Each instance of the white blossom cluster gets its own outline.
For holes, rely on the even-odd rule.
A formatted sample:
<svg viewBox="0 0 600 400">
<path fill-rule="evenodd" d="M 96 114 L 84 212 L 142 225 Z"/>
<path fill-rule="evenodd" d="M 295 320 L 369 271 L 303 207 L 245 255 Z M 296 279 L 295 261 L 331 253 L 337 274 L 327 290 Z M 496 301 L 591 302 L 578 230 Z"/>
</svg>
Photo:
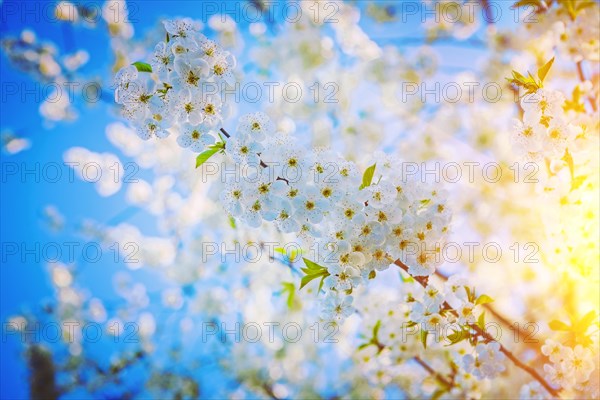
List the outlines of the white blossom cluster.
<svg viewBox="0 0 600 400">
<path fill-rule="evenodd" d="M 142 67 L 131 65 L 123 68 L 115 75 L 115 101 L 122 105 L 123 115 L 135 125 L 139 136 L 146 140 L 152 137 L 165 138 L 173 131 L 178 132 L 178 144 L 195 152 L 202 152 L 206 146 L 213 144 L 216 138 L 215 130 L 227 115 L 228 111 L 221 101 L 220 91 L 225 87 L 224 82 L 232 83 L 233 77 L 232 70 L 235 65 L 235 59 L 230 53 L 225 51 L 215 42 L 208 39 L 198 31 L 198 25 L 188 18 L 174 21 L 165 21 L 166 39 L 156 45 L 150 64 L 142 64 L 153 72 L 148 72 Z"/>
<path fill-rule="evenodd" d="M 597 344 L 585 347 L 579 344 L 572 347 L 562 344 L 554 340 L 548 339 L 541 349 L 543 354 L 548 357 L 551 363 L 544 365 L 544 369 L 547 379 L 553 383 L 568 391 L 576 390 L 584 393 L 591 398 L 597 398 L 600 393 L 600 381 L 597 373 L 598 367 L 598 361 Z"/>
<path fill-rule="evenodd" d="M 404 173 L 400 160 L 381 153 L 375 155 L 374 174 L 365 187 L 361 186 L 362 177 L 356 164 L 326 150 L 306 151 L 295 137 L 276 133 L 269 118 L 261 112 L 242 117 L 236 133 L 227 143 L 225 151 L 234 160 L 241 171 L 253 171 L 250 175 L 231 179 L 221 197 L 227 213 L 253 227 L 260 227 L 263 221 L 273 222 L 284 233 L 295 233 L 304 239 L 315 262 L 325 266 L 324 283 L 327 293 L 324 303 L 325 318 L 340 320 L 352 313 L 352 290 L 399 259 L 408 266 L 410 274 L 414 276 L 429 276 L 441 262 L 440 250 L 445 240 L 451 215 L 445 203 L 444 193 L 415 176 Z"/>
<path fill-rule="evenodd" d="M 542 159 L 546 156 L 560 159 L 570 143 L 581 129 L 571 124 L 563 108 L 565 101 L 564 95 L 559 91 L 544 89 L 539 89 L 536 93 L 524 97 L 521 102 L 524 113 L 522 122 L 517 120 L 514 133 L 515 142 L 523 149 L 528 157 L 534 159 Z"/>
</svg>

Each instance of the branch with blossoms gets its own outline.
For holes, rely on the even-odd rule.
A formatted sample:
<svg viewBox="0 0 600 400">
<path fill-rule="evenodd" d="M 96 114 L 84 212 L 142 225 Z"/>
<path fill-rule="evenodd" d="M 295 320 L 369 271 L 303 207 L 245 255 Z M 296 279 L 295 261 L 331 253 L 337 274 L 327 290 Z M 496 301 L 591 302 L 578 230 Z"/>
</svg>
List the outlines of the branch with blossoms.
<svg viewBox="0 0 600 400">
<path fill-rule="evenodd" d="M 447 239 L 451 216 L 444 191 L 420 176 L 405 177 L 401 172 L 400 160 L 383 154 L 376 154 L 372 165 L 361 175 L 357 165 L 328 150 L 306 151 L 297 138 L 276 132 L 274 124 L 261 112 L 242 117 L 233 136 L 221 127 L 229 109 L 217 93 L 207 91 L 208 84 L 223 90 L 233 79 L 234 58 L 200 33 L 191 20 L 165 21 L 166 40 L 157 44 L 151 63 L 138 62 L 119 71 L 115 79 L 117 102 L 123 105 L 123 115 L 133 123 L 141 139 L 164 138 L 173 132 L 178 132 L 178 144 L 197 153 L 196 167 L 200 167 L 216 154 L 225 154 L 240 171 L 253 171 L 242 179 L 229 179 L 221 196 L 224 208 L 231 217 L 257 229 L 264 221 L 273 223 L 282 233 L 294 233 L 303 240 L 303 247 L 314 250 L 314 256 L 305 258 L 300 289 L 316 280 L 325 294 L 322 304 L 322 319 L 339 323 L 355 312 L 352 293 L 395 263 L 425 289 L 423 301 L 411 300 L 411 324 L 431 327 L 458 322 L 458 330 L 450 340 L 455 344 L 467 338 L 478 354 L 465 356 L 465 366 L 480 378 L 495 377 L 505 369 L 501 362 L 506 358 L 533 377 L 551 396 L 558 397 L 558 391 L 533 368 L 524 363 L 485 331 L 484 314 L 475 315 L 474 308 L 492 301 L 487 295 L 476 296 L 474 289 L 466 282 L 452 286 L 450 292 L 443 294 L 428 284 L 428 278 L 435 273 L 440 261 L 435 252 Z M 538 90 L 553 63 L 549 62 L 538 73 L 539 80 L 514 72 L 513 83 L 531 90 Z M 427 347 L 427 330 L 421 330 L 421 342 Z M 440 375 L 436 375 L 443 385 L 452 386 Z M 430 372 L 422 359 L 414 359 Z M 381 343 L 371 341 L 381 351 Z"/>
</svg>

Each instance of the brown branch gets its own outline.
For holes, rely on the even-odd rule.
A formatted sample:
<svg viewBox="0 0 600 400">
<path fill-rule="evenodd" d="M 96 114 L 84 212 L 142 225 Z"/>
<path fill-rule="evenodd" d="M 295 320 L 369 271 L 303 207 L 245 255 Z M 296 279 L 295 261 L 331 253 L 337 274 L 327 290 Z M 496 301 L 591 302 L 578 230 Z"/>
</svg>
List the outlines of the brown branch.
<svg viewBox="0 0 600 400">
<path fill-rule="evenodd" d="M 578 61 L 576 64 L 579 78 L 582 83 L 586 81 L 587 80 L 584 73 L 582 63 L 582 61 Z M 597 104 L 596 106 L 597 99 L 593 96 L 589 95 L 591 96 L 586 97 L 591 106 L 594 112 L 597 111 Z"/>
<path fill-rule="evenodd" d="M 230 138 L 231 137 L 229 133 L 223 128 L 221 128 L 220 131 L 228 138 Z"/>
<path fill-rule="evenodd" d="M 453 383 L 449 381 L 431 367 L 418 356 L 416 356 L 412 358 L 430 374 L 435 377 L 438 381 L 444 385 L 449 389 L 453 387 Z"/>
<path fill-rule="evenodd" d="M 518 367 L 525 371 L 541 384 L 551 395 L 557 398 L 560 398 L 558 393 L 536 370 L 520 361 L 508 350 L 500 343 L 500 351 Z M 393 263 L 398 266 L 416 280 L 421 286 L 426 287 L 428 282 L 427 277 L 413 277 L 408 271 L 408 266 L 398 259 Z M 471 327 L 482 337 L 487 341 L 495 341 L 491 335 L 480 328 L 476 325 L 472 323 Z M 444 302 L 443 306 L 454 313 L 457 312 L 446 302 Z"/>
<path fill-rule="evenodd" d="M 511 323 L 509 319 L 494 309 L 494 308 L 488 303 L 481 306 L 484 308 L 499 321 L 504 325 L 510 329 L 515 330 L 519 338 L 523 335 L 527 336 L 529 333 L 528 331 L 524 331 L 517 323 L 516 327 L 515 324 Z M 447 276 L 437 270 L 436 269 L 435 275 L 444 281 L 448 280 Z M 537 350 L 535 351 L 540 351 L 540 345 L 536 346 L 529 346 Z"/>
</svg>

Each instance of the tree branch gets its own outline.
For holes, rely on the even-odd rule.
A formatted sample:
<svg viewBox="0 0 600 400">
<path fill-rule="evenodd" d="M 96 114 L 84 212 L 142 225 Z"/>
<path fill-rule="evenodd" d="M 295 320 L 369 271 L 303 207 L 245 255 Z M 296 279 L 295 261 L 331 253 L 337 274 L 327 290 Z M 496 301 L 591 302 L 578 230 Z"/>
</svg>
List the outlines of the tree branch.
<svg viewBox="0 0 600 400">
<path fill-rule="evenodd" d="M 441 383 L 449 389 L 453 387 L 453 383 L 449 381 L 431 367 L 418 356 L 413 357 L 413 359 L 430 374 L 433 376 Z"/>
<path fill-rule="evenodd" d="M 525 371 L 541 384 L 551 395 L 557 398 L 560 398 L 559 394 L 536 370 L 520 361 L 508 350 L 500 343 L 500 351 L 518 367 Z M 428 277 L 413 277 L 408 271 L 408 266 L 398 259 L 393 263 L 398 266 L 416 280 L 421 286 L 426 287 L 428 283 Z M 495 341 L 492 336 L 473 323 L 471 326 L 481 336 L 488 341 Z M 446 302 L 442 305 L 454 313 L 457 312 Z"/>
</svg>

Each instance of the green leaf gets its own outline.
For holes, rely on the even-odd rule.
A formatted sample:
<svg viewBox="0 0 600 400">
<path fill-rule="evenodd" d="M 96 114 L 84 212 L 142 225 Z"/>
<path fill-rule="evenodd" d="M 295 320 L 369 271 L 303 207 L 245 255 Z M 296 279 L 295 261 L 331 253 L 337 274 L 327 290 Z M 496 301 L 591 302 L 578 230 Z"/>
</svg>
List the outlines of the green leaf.
<svg viewBox="0 0 600 400">
<path fill-rule="evenodd" d="M 467 298 L 469 302 L 474 302 L 475 300 L 475 291 L 470 288 L 466 286 L 464 286 L 464 288 L 467 294 Z"/>
<path fill-rule="evenodd" d="M 376 164 L 373 164 L 373 165 L 367 168 L 364 173 L 361 186 L 360 185 L 359 190 L 361 190 L 371 185 L 373 177 L 375 172 L 376 166 Z"/>
<path fill-rule="evenodd" d="M 572 181 L 574 178 L 574 162 L 573 158 L 568 149 L 566 149 L 563 157 L 562 160 L 566 162 L 568 166 Z"/>
<path fill-rule="evenodd" d="M 441 389 L 437 389 L 433 394 L 432 393 L 431 400 L 438 400 L 448 391 L 444 389 L 439 388 Z"/>
<path fill-rule="evenodd" d="M 485 331 L 485 312 L 482 312 L 477 321 L 477 326 L 483 331 Z"/>
<path fill-rule="evenodd" d="M 301 284 L 299 289 L 301 289 L 313 280 L 321 277 L 321 281 L 319 285 L 319 292 L 321 288 L 322 288 L 324 280 L 325 277 L 329 276 L 329 274 L 325 269 L 325 271 L 312 274 L 309 274 L 305 276 L 301 279 Z"/>
<path fill-rule="evenodd" d="M 487 295 L 483 294 L 479 296 L 476 301 L 476 305 L 480 305 L 490 303 L 494 301 L 492 298 Z"/>
<path fill-rule="evenodd" d="M 327 271 L 326 274 L 322 276 L 321 280 L 320 280 L 318 289 L 317 294 L 320 293 L 321 290 L 324 284 L 324 279 L 328 276 L 330 275 Z"/>
<path fill-rule="evenodd" d="M 471 335 L 468 329 L 461 327 L 461 330 L 453 330 L 453 333 L 447 336 L 447 339 L 450 340 L 450 344 L 447 346 L 450 346 L 460 342 L 464 340 L 468 339 L 472 336 Z"/>
<path fill-rule="evenodd" d="M 550 321 L 548 325 L 549 325 L 550 329 L 554 331 L 568 331 L 572 328 L 570 326 L 563 322 L 556 320 L 552 320 L 554 321 Z"/>
<path fill-rule="evenodd" d="M 369 279 L 373 279 L 376 277 L 376 273 L 375 270 L 373 270 L 369 273 L 368 278 Z"/>
<path fill-rule="evenodd" d="M 514 70 L 512 71 L 514 79 L 518 81 L 523 83 L 528 80 L 527 79 L 527 78 L 521 74 L 517 71 Z"/>
<path fill-rule="evenodd" d="M 596 318 L 596 312 L 593 310 L 589 312 L 578 322 L 574 328 L 575 331 L 579 333 L 584 333 L 589 327 Z"/>
<path fill-rule="evenodd" d="M 511 9 L 514 9 L 526 6 L 532 5 L 538 7 L 538 9 L 543 8 L 540 0 L 519 0 L 511 6 Z"/>
<path fill-rule="evenodd" d="M 152 72 L 152 68 L 150 64 L 138 61 L 131 64 L 134 65 L 139 72 L 147 72 L 151 73 Z"/>
<path fill-rule="evenodd" d="M 207 150 L 199 154 L 196 159 L 196 168 L 200 167 L 203 164 L 211 157 L 218 152 L 224 149 L 225 147 L 225 143 L 221 142 L 209 146 Z"/>
<path fill-rule="evenodd" d="M 234 218 L 230 215 L 229 214 L 229 219 L 228 217 L 230 227 L 233 227 L 231 228 L 236 229 L 236 223 Z"/>
<path fill-rule="evenodd" d="M 303 258 L 303 260 L 308 270 L 313 271 L 317 271 L 326 270 L 326 268 L 306 258 Z"/>
<path fill-rule="evenodd" d="M 596 3 L 592 1 L 582 1 L 577 4 L 576 9 L 578 11 L 580 11 L 586 8 L 588 8 L 594 6 Z"/>
<path fill-rule="evenodd" d="M 379 332 L 381 325 L 381 319 L 380 321 L 379 319 L 373 328 L 373 339 L 376 340 L 378 336 L 378 332 Z"/>
<path fill-rule="evenodd" d="M 576 190 L 577 189 L 586 181 L 587 177 L 588 176 L 583 175 L 574 178 L 571 183 L 571 187 L 570 191 Z"/>
<path fill-rule="evenodd" d="M 364 343 L 358 346 L 358 350 L 361 350 L 373 344 L 371 343 Z"/>
<path fill-rule="evenodd" d="M 538 70 L 538 75 L 539 79 L 543 82 L 548 73 L 554 62 L 555 58 L 554 57 L 550 60 L 543 66 Z"/>
<path fill-rule="evenodd" d="M 286 303 L 289 309 L 293 307 L 295 295 L 295 287 L 293 283 L 291 282 L 282 282 L 283 288 L 282 293 L 286 293 L 287 291 L 287 298 Z"/>
<path fill-rule="evenodd" d="M 420 333 L 420 340 L 423 345 L 424 349 L 428 348 L 427 347 L 427 337 L 429 332 L 425 330 L 421 330 Z"/>
<path fill-rule="evenodd" d="M 325 278 L 330 275 L 326 268 L 308 259 L 302 258 L 307 268 L 300 268 L 306 275 L 301 280 L 301 284 L 300 289 L 301 289 L 313 280 L 316 279 L 321 278 L 319 285 L 319 289 L 317 293 L 322 289 L 324 282 Z"/>
</svg>

